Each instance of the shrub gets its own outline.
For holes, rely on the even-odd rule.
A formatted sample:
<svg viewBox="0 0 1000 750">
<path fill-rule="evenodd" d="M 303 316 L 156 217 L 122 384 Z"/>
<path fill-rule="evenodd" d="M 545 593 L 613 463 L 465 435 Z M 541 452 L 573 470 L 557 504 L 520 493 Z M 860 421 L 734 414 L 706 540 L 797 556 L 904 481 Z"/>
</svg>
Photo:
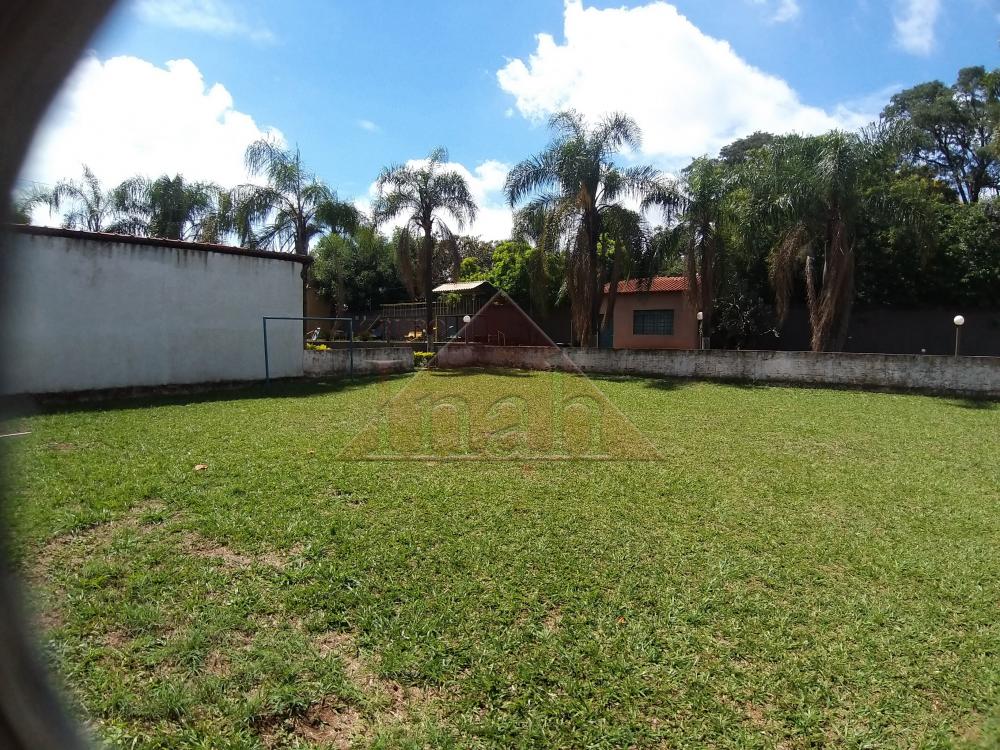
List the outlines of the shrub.
<svg viewBox="0 0 1000 750">
<path fill-rule="evenodd" d="M 328 345 L 322 344 L 306 343 L 306 349 L 312 351 L 328 351 L 329 349 Z"/>
<path fill-rule="evenodd" d="M 414 351 L 414 366 L 418 368 L 426 367 L 429 363 L 431 359 L 435 356 L 435 352 L 419 351 Z"/>
</svg>

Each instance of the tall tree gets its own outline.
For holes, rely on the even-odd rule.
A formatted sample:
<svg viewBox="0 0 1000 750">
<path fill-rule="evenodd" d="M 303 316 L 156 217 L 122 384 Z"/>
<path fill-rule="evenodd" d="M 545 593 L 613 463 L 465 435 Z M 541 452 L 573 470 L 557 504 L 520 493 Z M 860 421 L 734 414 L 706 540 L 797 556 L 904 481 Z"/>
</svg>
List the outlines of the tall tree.
<svg viewBox="0 0 1000 750">
<path fill-rule="evenodd" d="M 173 177 L 163 175 L 155 179 L 138 176 L 124 182 L 117 190 L 120 207 L 125 215 L 121 222 L 130 233 L 152 237 L 203 242 L 217 242 L 221 239 L 219 230 L 227 221 L 218 214 L 226 208 L 221 198 L 223 190 L 213 183 L 197 182 L 187 182 L 180 174 Z"/>
<path fill-rule="evenodd" d="M 953 187 L 962 202 L 975 204 L 985 191 L 1000 188 L 1000 151 L 996 148 L 999 131 L 998 114 L 1000 107 L 1000 68 L 989 72 L 982 66 L 960 69 L 955 85 L 947 86 L 939 81 L 926 82 L 897 93 L 882 113 L 884 121 L 906 125 L 911 139 L 909 158 L 912 163 L 926 166 Z"/>
<path fill-rule="evenodd" d="M 703 314 L 703 328 L 707 336 L 712 334 L 719 265 L 726 249 L 727 225 L 731 220 L 728 202 L 734 179 L 734 172 L 719 160 L 700 157 L 683 170 L 676 193 L 663 190 L 646 203 L 664 203 L 669 218 L 678 210 L 678 219 L 668 232 L 674 248 L 670 248 L 670 242 L 655 249 L 668 251 L 668 256 L 678 253 L 684 257 L 684 271 L 688 284 L 688 296 L 693 306 Z"/>
<path fill-rule="evenodd" d="M 245 184 L 235 189 L 232 195 L 233 224 L 243 244 L 257 248 L 276 246 L 279 251 L 308 255 L 310 240 L 326 231 L 351 232 L 358 226 L 358 211 L 351 205 L 338 200 L 336 193 L 303 166 L 299 149 L 289 150 L 270 140 L 260 139 L 246 149 L 245 162 L 249 173 L 265 178 L 266 185 Z"/>
<path fill-rule="evenodd" d="M 754 193 L 753 222 L 767 224 L 760 231 L 778 229 L 780 238 L 770 254 L 771 277 L 780 319 L 786 318 L 800 264 L 804 264 L 805 293 L 811 328 L 812 351 L 840 351 L 845 343 L 855 290 L 855 248 L 867 216 L 874 212 L 884 195 L 868 189 L 892 160 L 897 148 L 891 133 L 875 129 L 859 134 L 836 132 L 814 137 L 787 136 L 748 160 L 746 176 Z M 752 224 L 746 231 L 758 231 Z"/>
<path fill-rule="evenodd" d="M 18 190 L 13 195 L 9 221 L 16 224 L 30 224 L 32 220 L 32 215 L 36 207 L 42 205 L 49 205 L 49 192 L 36 185 Z"/>
<path fill-rule="evenodd" d="M 82 180 L 61 180 L 44 197 L 51 211 L 63 211 L 63 227 L 69 229 L 78 229 L 95 232 L 130 233 L 124 210 L 124 200 L 122 191 L 118 189 L 106 190 L 92 171 L 87 165 L 83 165 Z"/>
<path fill-rule="evenodd" d="M 360 312 L 375 309 L 381 304 L 405 299 L 406 293 L 395 266 L 391 242 L 370 226 L 361 225 L 351 235 L 329 234 L 320 239 L 316 245 L 310 274 L 320 292 L 337 305 L 338 315 L 349 310 Z"/>
<path fill-rule="evenodd" d="M 506 179 L 505 192 L 511 207 L 524 204 L 524 218 L 544 216 L 544 228 L 539 237 L 543 251 L 563 251 L 567 257 L 566 276 L 576 343 L 588 343 L 599 330 L 603 284 L 610 283 L 610 290 L 604 321 L 611 320 L 619 281 L 631 258 L 642 257 L 647 231 L 640 214 L 625 207 L 622 202 L 629 198 L 643 202 L 664 189 L 658 172 L 649 166 L 617 167 L 613 158 L 624 148 L 639 150 L 642 137 L 637 124 L 626 115 L 618 113 L 607 116 L 591 128 L 579 113 L 566 111 L 554 115 L 549 123 L 556 136 L 544 151 L 514 166 Z"/>
<path fill-rule="evenodd" d="M 445 169 L 449 155 L 443 147 L 433 150 L 423 165 L 395 165 L 384 168 L 376 182 L 378 194 L 373 203 L 373 214 L 377 225 L 402 216 L 405 223 L 397 242 L 397 256 L 400 261 L 400 271 L 410 288 L 420 288 L 417 279 L 421 280 L 425 306 L 425 324 L 427 348 L 431 349 L 434 318 L 433 309 L 433 257 L 436 246 L 445 250 L 452 256 L 456 278 L 461 260 L 454 234 L 444 218 L 449 217 L 459 231 L 475 220 L 478 208 L 464 177 L 456 171 Z M 420 236 L 420 247 L 416 270 L 411 259 L 412 231 Z"/>
</svg>

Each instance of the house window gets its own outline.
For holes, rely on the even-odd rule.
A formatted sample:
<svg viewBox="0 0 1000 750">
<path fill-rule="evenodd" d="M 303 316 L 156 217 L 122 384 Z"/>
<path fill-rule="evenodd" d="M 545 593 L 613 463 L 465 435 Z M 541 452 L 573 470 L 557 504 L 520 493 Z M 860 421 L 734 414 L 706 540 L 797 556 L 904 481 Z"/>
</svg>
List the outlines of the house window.
<svg viewBox="0 0 1000 750">
<path fill-rule="evenodd" d="M 663 309 L 661 310 L 634 310 L 633 315 L 633 335 L 653 335 L 668 336 L 674 334 L 674 309 Z"/>
</svg>

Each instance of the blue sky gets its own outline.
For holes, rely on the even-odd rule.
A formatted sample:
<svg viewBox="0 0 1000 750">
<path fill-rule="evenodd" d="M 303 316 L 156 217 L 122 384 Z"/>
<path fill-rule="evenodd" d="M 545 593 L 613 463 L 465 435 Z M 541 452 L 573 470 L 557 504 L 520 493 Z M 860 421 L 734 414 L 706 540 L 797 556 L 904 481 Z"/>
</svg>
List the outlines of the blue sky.
<svg viewBox="0 0 1000 750">
<path fill-rule="evenodd" d="M 76 174 L 84 161 L 109 183 L 137 172 L 182 171 L 186 176 L 229 183 L 244 181 L 239 155 L 249 139 L 269 133 L 301 148 L 305 161 L 344 196 L 365 203 L 371 184 L 382 165 L 420 158 L 436 145 L 446 145 L 457 168 L 466 170 L 485 209 L 474 231 L 488 237 L 503 237 L 510 221 L 499 194 L 506 168 L 546 144 L 545 118 L 555 109 L 572 105 L 592 118 L 614 108 L 630 111 L 644 129 L 644 148 L 632 157 L 671 170 L 752 130 L 815 132 L 834 127 L 856 127 L 876 115 L 893 90 L 935 77 L 950 83 L 961 66 L 1000 65 L 1000 0 L 681 0 L 671 3 L 542 0 L 468 1 L 350 0 L 123 0 L 55 105 L 23 176 L 44 183 Z"/>
</svg>

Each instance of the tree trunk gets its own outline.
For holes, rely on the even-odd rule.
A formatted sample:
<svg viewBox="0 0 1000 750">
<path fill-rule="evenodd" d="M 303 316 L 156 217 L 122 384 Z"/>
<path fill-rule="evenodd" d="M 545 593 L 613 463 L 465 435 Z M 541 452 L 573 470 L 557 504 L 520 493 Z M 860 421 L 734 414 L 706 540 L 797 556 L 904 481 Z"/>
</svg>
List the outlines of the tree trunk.
<svg viewBox="0 0 1000 750">
<path fill-rule="evenodd" d="M 845 345 L 850 317 L 853 304 L 855 265 L 853 242 L 848 236 L 844 223 L 839 217 L 830 221 L 824 258 L 822 279 L 815 279 L 814 260 L 812 256 L 807 258 L 806 271 L 807 299 L 812 336 L 811 349 L 816 352 L 841 351 Z"/>
<path fill-rule="evenodd" d="M 588 288 L 590 293 L 589 306 L 590 304 L 589 329 L 581 331 L 580 346 L 597 346 L 600 328 L 600 310 L 603 299 L 603 286 L 600 259 L 598 253 L 598 244 L 600 240 L 600 232 L 597 215 L 588 215 L 585 219 L 588 245 L 589 283 Z"/>
<path fill-rule="evenodd" d="M 425 230 L 421 251 L 423 270 L 423 284 L 425 296 L 425 328 L 426 350 L 429 352 L 433 350 L 432 331 L 434 320 L 434 306 L 432 293 L 433 277 L 432 261 L 433 247 L 433 238 L 429 230 Z"/>
<path fill-rule="evenodd" d="M 702 249 L 701 257 L 700 300 L 700 310 L 703 315 L 700 336 L 707 337 L 711 336 L 714 313 L 714 307 L 715 285 L 714 276 L 716 261 L 715 237 L 713 235 Z M 700 339 L 697 346 L 702 347 L 702 343 Z"/>
</svg>

